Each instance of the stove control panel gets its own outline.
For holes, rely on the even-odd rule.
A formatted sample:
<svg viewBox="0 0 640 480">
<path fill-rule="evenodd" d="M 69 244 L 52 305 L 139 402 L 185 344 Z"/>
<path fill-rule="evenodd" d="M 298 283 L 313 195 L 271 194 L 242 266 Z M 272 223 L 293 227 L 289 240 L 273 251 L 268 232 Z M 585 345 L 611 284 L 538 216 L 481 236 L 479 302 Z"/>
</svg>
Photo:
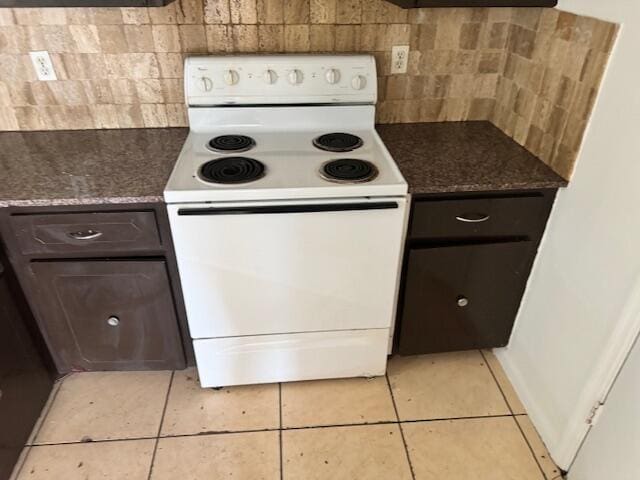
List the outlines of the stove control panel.
<svg viewBox="0 0 640 480">
<path fill-rule="evenodd" d="M 187 58 L 185 62 L 185 87 L 186 99 L 189 106 L 286 104 L 329 103 L 353 103 L 374 104 L 377 96 L 377 82 L 375 60 L 371 55 L 248 55 L 244 56 L 200 56 Z"/>
</svg>

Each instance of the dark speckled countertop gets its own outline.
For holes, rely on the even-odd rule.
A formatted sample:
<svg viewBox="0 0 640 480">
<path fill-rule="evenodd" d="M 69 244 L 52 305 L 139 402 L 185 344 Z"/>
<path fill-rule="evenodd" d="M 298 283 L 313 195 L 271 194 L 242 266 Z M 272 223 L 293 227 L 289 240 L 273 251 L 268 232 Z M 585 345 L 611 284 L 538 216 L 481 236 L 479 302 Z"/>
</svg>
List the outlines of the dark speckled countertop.
<svg viewBox="0 0 640 480">
<path fill-rule="evenodd" d="M 18 132 L 0 132 L 0 206 L 26 206 L 163 202 L 163 190 L 188 132 L 187 128 L 169 128 L 165 129 L 142 129 Z"/>
<path fill-rule="evenodd" d="M 162 202 L 165 185 L 188 132 L 186 128 L 138 129 L 28 132 L 0 132 L 0 206 L 27 206 Z M 425 193 L 562 187 L 567 183 L 535 157 L 488 122 L 430 123 L 379 125 L 377 129 L 408 182 L 410 191 L 415 194 Z"/>
<path fill-rule="evenodd" d="M 440 123 L 392 124 L 375 126 L 377 130 L 408 182 L 410 192 L 414 194 L 473 191 L 483 191 L 564 187 L 568 183 L 540 160 L 488 122 L 444 122 Z"/>
</svg>

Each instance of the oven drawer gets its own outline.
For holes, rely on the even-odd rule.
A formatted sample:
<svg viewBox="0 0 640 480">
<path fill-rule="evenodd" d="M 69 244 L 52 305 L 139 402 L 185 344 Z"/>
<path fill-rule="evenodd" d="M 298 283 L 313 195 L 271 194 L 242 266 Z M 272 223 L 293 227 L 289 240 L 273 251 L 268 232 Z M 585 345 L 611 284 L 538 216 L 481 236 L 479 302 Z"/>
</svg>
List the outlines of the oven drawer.
<svg viewBox="0 0 640 480">
<path fill-rule="evenodd" d="M 61 214 L 37 214 L 15 215 L 11 217 L 11 223 L 18 240 L 22 253 L 26 255 L 37 254 L 67 254 L 101 252 L 128 252 L 158 249 L 162 247 L 154 211 L 133 211 L 128 212 L 65 213 Z"/>
<path fill-rule="evenodd" d="M 541 195 L 507 197 L 418 200 L 414 201 L 410 234 L 411 238 L 437 239 L 445 238 L 520 236 L 532 236 L 540 233 L 546 222 L 549 206 L 548 199 Z"/>
<path fill-rule="evenodd" d="M 384 375 L 386 367 L 387 349 L 389 329 L 374 329 L 370 330 L 327 332 L 257 336 L 194 340 L 194 347 L 201 387 L 211 387 L 331 378 Z"/>
</svg>

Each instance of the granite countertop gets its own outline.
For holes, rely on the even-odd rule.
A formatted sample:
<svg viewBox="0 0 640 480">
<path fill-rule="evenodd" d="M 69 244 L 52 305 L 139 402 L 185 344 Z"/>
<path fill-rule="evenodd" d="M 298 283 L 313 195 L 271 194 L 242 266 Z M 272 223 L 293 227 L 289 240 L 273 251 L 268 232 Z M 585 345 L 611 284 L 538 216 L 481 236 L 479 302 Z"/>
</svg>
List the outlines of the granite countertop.
<svg viewBox="0 0 640 480">
<path fill-rule="evenodd" d="M 78 131 L 0 132 L 0 207 L 16 206 L 71 205 L 121 203 L 151 203 L 163 201 L 163 190 L 188 132 L 187 128 L 86 130 Z M 554 188 L 566 186 L 567 182 L 539 160 L 488 122 L 446 122 L 380 125 L 376 127 L 409 184 L 410 191 L 415 194 L 466 191 L 480 191 L 537 188 Z"/>
<path fill-rule="evenodd" d="M 536 157 L 488 122 L 445 122 L 439 123 L 388 124 L 375 127 L 408 182 L 410 193 L 417 194 L 472 191 L 485 191 L 565 187 L 567 182 Z"/>
<path fill-rule="evenodd" d="M 117 203 L 143 203 L 162 202 L 164 188 L 188 132 L 187 128 L 166 128 L 160 129 L 92 130 L 72 131 L 0 132 L 0 207 L 14 206 L 71 205 Z"/>
</svg>

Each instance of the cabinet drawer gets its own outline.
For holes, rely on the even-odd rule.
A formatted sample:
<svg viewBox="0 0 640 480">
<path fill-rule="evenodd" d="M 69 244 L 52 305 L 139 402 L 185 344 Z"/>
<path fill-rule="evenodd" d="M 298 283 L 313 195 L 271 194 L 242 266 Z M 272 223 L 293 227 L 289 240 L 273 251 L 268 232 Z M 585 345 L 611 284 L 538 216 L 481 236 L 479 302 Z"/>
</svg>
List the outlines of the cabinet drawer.
<svg viewBox="0 0 640 480">
<path fill-rule="evenodd" d="M 533 256 L 534 241 L 514 242 L 413 249 L 409 253 L 403 302 L 399 348 L 400 354 L 416 354 L 504 346 L 508 340 L 530 269 Z"/>
<path fill-rule="evenodd" d="M 23 254 L 62 254 L 88 252 L 108 252 L 146 250 L 161 248 L 161 239 L 157 225 L 154 211 L 133 211 L 131 212 L 113 212 L 15 215 L 11 217 L 11 223 Z"/>
<path fill-rule="evenodd" d="M 60 372 L 75 370 L 118 370 L 175 369 L 184 367 L 184 359 L 172 295 L 164 260 L 127 261 L 81 261 L 35 262 L 30 267 L 35 279 L 35 299 L 41 323 Z"/>
<path fill-rule="evenodd" d="M 542 232 L 548 215 L 549 203 L 548 199 L 541 195 L 535 196 L 456 199 L 436 200 L 416 200 L 413 207 L 410 238 L 448 238 L 518 236 L 537 235 Z"/>
</svg>

